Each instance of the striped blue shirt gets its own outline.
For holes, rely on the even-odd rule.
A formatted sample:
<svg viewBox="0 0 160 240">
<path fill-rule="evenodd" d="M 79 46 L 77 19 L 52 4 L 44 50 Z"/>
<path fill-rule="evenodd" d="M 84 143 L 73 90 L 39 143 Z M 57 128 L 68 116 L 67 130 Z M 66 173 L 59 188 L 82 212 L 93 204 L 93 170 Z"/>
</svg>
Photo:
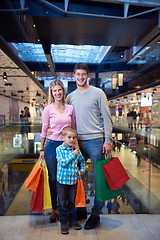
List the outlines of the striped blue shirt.
<svg viewBox="0 0 160 240">
<path fill-rule="evenodd" d="M 85 160 L 80 151 L 79 150 L 78 155 L 75 155 L 72 150 L 72 148 L 67 148 L 63 142 L 62 144 L 57 147 L 56 150 L 57 166 L 57 180 L 60 184 L 64 184 L 71 185 L 76 184 L 78 180 L 78 165 L 80 170 L 83 172 L 85 172 Z"/>
</svg>

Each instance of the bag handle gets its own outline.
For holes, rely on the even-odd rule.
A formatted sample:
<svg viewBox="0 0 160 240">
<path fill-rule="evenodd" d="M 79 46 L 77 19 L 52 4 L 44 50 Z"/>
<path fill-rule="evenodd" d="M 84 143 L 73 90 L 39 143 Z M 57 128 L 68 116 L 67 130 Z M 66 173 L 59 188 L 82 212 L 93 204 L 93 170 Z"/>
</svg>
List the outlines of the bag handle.
<svg viewBox="0 0 160 240">
<path fill-rule="evenodd" d="M 112 153 L 108 154 L 106 155 L 105 153 L 104 155 L 104 159 L 107 161 L 105 162 L 110 162 L 111 158 L 113 158 Z"/>
<path fill-rule="evenodd" d="M 82 181 L 81 175 L 79 169 L 78 172 L 78 180 Z"/>
</svg>

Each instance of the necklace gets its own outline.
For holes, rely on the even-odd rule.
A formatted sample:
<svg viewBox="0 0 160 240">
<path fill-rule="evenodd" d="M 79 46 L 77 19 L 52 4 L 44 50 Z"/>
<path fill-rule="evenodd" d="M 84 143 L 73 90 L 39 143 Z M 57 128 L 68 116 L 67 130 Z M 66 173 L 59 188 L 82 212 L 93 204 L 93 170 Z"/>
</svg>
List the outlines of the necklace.
<svg viewBox="0 0 160 240">
<path fill-rule="evenodd" d="M 62 113 L 64 112 L 65 107 L 64 103 L 63 105 L 58 105 L 54 104 L 55 109 L 59 112 Z"/>
<path fill-rule="evenodd" d="M 64 104 L 62 105 L 55 105 L 54 103 L 54 107 L 57 109 L 64 109 Z"/>
</svg>

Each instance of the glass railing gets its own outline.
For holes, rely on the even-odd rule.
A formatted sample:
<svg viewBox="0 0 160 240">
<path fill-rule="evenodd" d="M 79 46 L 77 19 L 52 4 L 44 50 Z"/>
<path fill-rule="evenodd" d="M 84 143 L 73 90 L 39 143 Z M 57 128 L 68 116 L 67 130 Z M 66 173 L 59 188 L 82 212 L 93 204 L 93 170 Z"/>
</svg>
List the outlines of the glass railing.
<svg viewBox="0 0 160 240">
<path fill-rule="evenodd" d="M 132 131 L 128 129 L 124 122 L 114 123 L 113 138 L 116 142 L 115 149 L 113 146 L 112 157 L 118 157 L 129 175 L 131 179 L 121 188 L 121 194 L 117 199 L 120 204 L 120 208 L 119 210 L 120 214 L 138 214 L 136 213 L 154 214 L 160 212 L 160 157 L 160 149 L 159 145 L 160 131 L 159 129 L 152 129 L 146 130 L 145 127 Z M 0 147 L 0 215 L 5 215 L 12 204 L 14 199 L 20 192 L 25 180 L 39 156 L 40 142 L 41 120 L 36 120 L 31 122 L 31 132 L 27 133 L 21 134 L 21 127 L 20 122 L 11 123 L 7 122 L 7 126 L 1 126 L 0 138 L 1 142 Z M 87 203 L 87 210 L 90 212 L 93 202 L 95 191 L 94 177 L 90 160 L 87 160 L 87 170 L 84 179 Z M 103 210 L 104 215 L 109 213 L 106 207 L 108 201 L 107 200 Z M 120 147 L 116 146 L 118 142 Z M 22 205 L 24 200 L 22 198 Z"/>
</svg>

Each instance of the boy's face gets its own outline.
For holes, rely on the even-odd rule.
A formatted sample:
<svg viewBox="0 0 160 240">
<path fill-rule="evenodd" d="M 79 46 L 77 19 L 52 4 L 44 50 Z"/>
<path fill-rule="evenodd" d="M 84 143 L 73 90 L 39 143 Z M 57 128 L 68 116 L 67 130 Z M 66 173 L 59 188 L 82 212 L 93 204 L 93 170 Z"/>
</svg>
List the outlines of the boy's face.
<svg viewBox="0 0 160 240">
<path fill-rule="evenodd" d="M 83 87 L 87 84 L 87 80 L 89 76 L 87 72 L 85 70 L 81 69 L 77 69 L 74 74 L 74 76 L 73 74 L 74 78 L 76 81 L 78 87 Z"/>
<path fill-rule="evenodd" d="M 75 142 L 76 137 L 76 133 L 67 131 L 66 135 L 64 136 L 62 136 L 62 140 L 63 140 L 66 147 L 68 148 L 73 147 L 73 146 Z"/>
</svg>

